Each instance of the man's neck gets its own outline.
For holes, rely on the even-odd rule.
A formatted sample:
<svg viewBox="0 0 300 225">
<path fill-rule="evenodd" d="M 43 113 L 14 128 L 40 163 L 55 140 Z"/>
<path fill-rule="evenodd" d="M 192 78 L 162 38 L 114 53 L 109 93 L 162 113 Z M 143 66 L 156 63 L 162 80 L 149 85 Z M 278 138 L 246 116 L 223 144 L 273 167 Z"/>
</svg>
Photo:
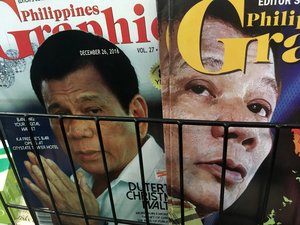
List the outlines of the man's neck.
<svg viewBox="0 0 300 225">
<path fill-rule="evenodd" d="M 107 189 L 108 185 L 107 178 L 106 174 L 101 175 L 99 174 L 93 176 L 93 181 L 92 192 L 93 192 L 95 197 L 97 198 L 98 197 Z M 110 182 L 111 182 L 119 177 L 119 176 L 122 171 L 119 171 L 111 173 L 108 174 Z"/>
<path fill-rule="evenodd" d="M 106 189 L 108 185 L 106 180 L 108 179 L 104 178 L 102 179 L 94 179 L 93 188 L 92 186 L 92 191 L 94 195 L 96 198 L 100 196 Z"/>
</svg>

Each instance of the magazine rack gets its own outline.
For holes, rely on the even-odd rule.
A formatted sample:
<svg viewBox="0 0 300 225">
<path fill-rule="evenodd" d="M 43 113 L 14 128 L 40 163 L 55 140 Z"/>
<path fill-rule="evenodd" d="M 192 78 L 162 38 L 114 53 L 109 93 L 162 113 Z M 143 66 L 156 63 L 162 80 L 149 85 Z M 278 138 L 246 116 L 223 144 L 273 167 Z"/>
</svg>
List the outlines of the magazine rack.
<svg viewBox="0 0 300 225">
<path fill-rule="evenodd" d="M 34 114 L 0 113 L 1 117 L 24 117 L 34 149 L 33 150 L 38 157 L 39 161 L 41 162 L 39 151 L 36 149 L 36 145 L 31 130 L 31 126 L 29 122 L 29 118 L 42 118 L 59 120 L 64 138 L 67 146 L 66 132 L 63 125 L 65 119 L 88 120 L 93 120 L 97 128 L 100 146 L 103 146 L 103 141 L 101 136 L 100 121 L 118 121 L 131 122 L 135 124 L 136 134 L 139 134 L 139 123 L 145 122 L 151 124 L 158 124 L 162 129 L 162 125 L 167 124 L 172 124 L 178 127 L 179 160 L 181 173 L 180 172 L 181 202 L 181 216 L 184 215 L 184 196 L 183 169 L 183 154 L 182 128 L 184 125 L 205 126 L 222 126 L 224 130 L 223 155 L 223 159 L 225 159 L 227 154 L 228 128 L 233 127 L 270 128 L 273 134 L 273 149 L 270 154 L 271 162 L 270 170 L 268 173 L 268 177 L 262 199 L 262 203 L 260 215 L 256 215 L 261 225 L 266 217 L 270 190 L 277 150 L 277 145 L 280 133 L 283 129 L 300 128 L 300 126 L 295 124 L 263 123 L 235 122 L 224 122 L 210 121 L 188 120 L 161 119 L 139 118 L 111 117 L 96 117 L 80 116 L 58 115 Z M 118 219 L 115 214 L 113 195 L 110 185 L 108 188 L 112 210 L 113 218 L 106 218 L 94 216 L 88 216 L 84 208 L 82 197 L 80 193 L 78 183 L 77 185 L 77 189 L 81 205 L 83 211 L 83 215 L 71 213 L 59 212 L 53 203 L 54 210 L 35 208 L 30 205 L 29 200 L 24 193 L 24 188 L 21 179 L 18 175 L 18 171 L 14 163 L 14 160 L 9 152 L 9 148 L 6 142 L 6 134 L 3 128 L 1 131 L 1 141 L 3 145 L 12 169 L 25 199 L 26 206 L 12 204 L 5 202 L 1 194 L 0 197 L 2 203 L 10 219 L 12 224 L 15 224 L 9 209 L 15 208 L 29 211 L 35 224 L 39 223 L 36 217 L 36 212 L 41 212 L 50 214 L 63 215 L 85 218 L 86 224 L 88 224 L 90 219 L 95 220 L 115 222 L 113 224 L 150 224 L 147 207 L 145 207 L 146 222 L 135 222 Z M 222 217 L 224 204 L 224 195 L 225 175 L 226 161 L 223 160 L 220 199 L 220 206 L 219 213 Z M 143 190 L 143 194 L 146 194 L 144 172 L 141 147 L 141 144 L 139 140 L 139 135 L 137 135 L 137 142 L 139 149 L 139 159 L 140 163 L 141 179 Z M 73 172 L 75 172 L 75 167 L 70 152 L 70 148 L 67 149 L 72 167 Z M 102 153 L 103 161 L 105 169 L 107 170 L 107 165 L 104 151 Z M 46 182 L 52 201 L 54 200 L 48 183 Z M 107 181 L 109 184 L 111 180 L 106 170 Z M 184 217 L 182 216 L 181 224 L 184 224 Z M 45 179 L 45 172 L 42 167 L 44 177 Z"/>
</svg>

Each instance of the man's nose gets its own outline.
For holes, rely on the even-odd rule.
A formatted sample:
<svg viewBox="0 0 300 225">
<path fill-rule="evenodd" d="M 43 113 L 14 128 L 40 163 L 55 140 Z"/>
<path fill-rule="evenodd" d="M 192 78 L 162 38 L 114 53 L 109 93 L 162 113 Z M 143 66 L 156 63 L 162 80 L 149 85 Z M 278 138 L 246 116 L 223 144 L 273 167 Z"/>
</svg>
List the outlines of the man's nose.
<svg viewBox="0 0 300 225">
<path fill-rule="evenodd" d="M 232 141 L 240 144 L 244 146 L 247 151 L 251 151 L 253 149 L 257 146 L 258 140 L 259 129 L 267 129 L 265 128 L 243 127 L 231 126 L 228 129 L 228 133 L 227 135 L 228 141 Z M 245 106 L 241 103 L 236 102 L 235 104 L 229 104 L 225 107 L 224 107 L 218 112 L 220 113 L 216 120 L 219 121 L 223 121 L 246 122 L 255 122 L 254 120 L 255 118 L 250 110 Z M 224 138 L 225 132 L 225 127 L 221 126 L 212 126 L 211 132 L 213 137 L 218 138 Z"/>
<path fill-rule="evenodd" d="M 236 127 L 230 126 L 232 127 L 228 127 L 228 132 L 226 138 L 227 136 L 228 141 L 231 141 L 242 145 L 247 150 L 245 151 L 250 151 L 254 149 L 257 145 L 258 139 L 258 129 L 267 129 L 265 128 L 242 127 Z M 222 138 L 222 140 L 225 136 L 225 127 L 221 126 L 212 126 L 211 130 L 213 138 Z"/>
<path fill-rule="evenodd" d="M 87 138 L 93 137 L 94 133 L 94 130 L 96 130 L 92 128 L 97 126 L 91 121 L 80 119 L 66 119 L 64 124 L 66 131 L 67 136 L 74 139 Z"/>
</svg>

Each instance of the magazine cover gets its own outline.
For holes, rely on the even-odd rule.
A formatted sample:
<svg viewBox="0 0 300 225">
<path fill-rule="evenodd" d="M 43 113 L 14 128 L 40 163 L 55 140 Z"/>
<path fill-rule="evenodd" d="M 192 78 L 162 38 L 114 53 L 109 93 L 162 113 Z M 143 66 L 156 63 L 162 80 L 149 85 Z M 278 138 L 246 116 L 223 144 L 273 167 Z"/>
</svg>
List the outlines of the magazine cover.
<svg viewBox="0 0 300 225">
<path fill-rule="evenodd" d="M 162 148 L 161 127 L 144 121 L 135 123 L 133 118 L 161 118 L 161 113 L 157 15 L 156 2 L 143 0 L 135 1 L 123 0 L 55 1 L 51 0 L 31 1 L 18 1 L 2 0 L 0 4 L 1 15 L 0 44 L 0 74 L 1 126 L 10 149 L 24 189 L 28 207 L 37 215 L 34 221 L 44 224 L 114 224 L 117 219 L 120 224 L 130 224 L 134 222 L 150 222 L 154 224 L 164 224 L 168 223 L 164 152 Z M 89 220 L 76 217 L 76 213 L 89 216 Z M 113 120 L 114 116 L 128 119 Z M 97 116 L 107 118 L 100 121 Z"/>
<path fill-rule="evenodd" d="M 168 124 L 164 126 L 164 136 L 166 156 L 169 224 L 220 224 L 224 225 L 257 224 L 299 224 L 299 159 L 299 80 L 299 1 L 239 0 L 200 0 L 169 1 L 157 0 L 160 39 L 160 60 L 163 118 L 183 119 L 211 122 L 200 125 L 182 122 L 178 125 Z M 227 127 L 222 125 L 221 121 L 236 122 L 255 122 L 258 126 L 237 126 L 233 124 Z M 283 128 L 270 128 L 258 125 L 274 123 L 295 124 Z"/>
</svg>

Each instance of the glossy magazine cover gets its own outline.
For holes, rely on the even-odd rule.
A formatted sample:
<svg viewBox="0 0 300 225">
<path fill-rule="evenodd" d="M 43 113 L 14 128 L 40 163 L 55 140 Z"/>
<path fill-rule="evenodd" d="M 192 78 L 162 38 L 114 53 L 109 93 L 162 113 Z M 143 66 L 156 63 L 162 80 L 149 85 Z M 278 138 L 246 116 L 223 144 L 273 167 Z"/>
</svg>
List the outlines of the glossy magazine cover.
<svg viewBox="0 0 300 225">
<path fill-rule="evenodd" d="M 74 214 L 93 216 L 98 218 L 89 220 L 89 224 L 112 224 L 117 220 L 121 223 L 142 222 L 149 221 L 154 224 L 166 224 L 168 220 L 167 215 L 167 198 L 166 191 L 164 154 L 162 147 L 161 127 L 145 122 L 135 123 L 134 118 L 161 118 L 161 113 L 157 13 L 155 1 L 125 1 L 115 0 L 93 1 L 56 1 L 52 0 L 32 1 L 18 1 L 2 0 L 0 4 L 1 15 L 0 48 L 0 102 L 1 120 L 4 136 L 7 140 L 29 204 L 37 215 L 38 223 L 71 224 L 86 224 L 87 218 L 77 218 Z M 127 117 L 126 121 L 109 119 L 98 121 L 97 117 Z M 42 216 L 42 208 L 46 210 L 46 215 Z M 65 213 L 60 216 L 57 212 Z"/>
<path fill-rule="evenodd" d="M 297 127 L 299 123 L 299 50 L 299 1 L 236 0 L 222 1 L 215 0 L 189 1 L 170 1 L 158 0 L 158 14 L 160 38 L 160 65 L 162 89 L 163 118 L 196 121 L 164 125 L 167 177 L 167 187 L 169 198 L 169 224 L 220 224 L 225 225 L 244 224 L 299 224 L 299 131 Z M 275 124 L 291 124 L 288 126 L 264 126 Z M 248 122 L 257 124 L 249 126 Z"/>
</svg>

